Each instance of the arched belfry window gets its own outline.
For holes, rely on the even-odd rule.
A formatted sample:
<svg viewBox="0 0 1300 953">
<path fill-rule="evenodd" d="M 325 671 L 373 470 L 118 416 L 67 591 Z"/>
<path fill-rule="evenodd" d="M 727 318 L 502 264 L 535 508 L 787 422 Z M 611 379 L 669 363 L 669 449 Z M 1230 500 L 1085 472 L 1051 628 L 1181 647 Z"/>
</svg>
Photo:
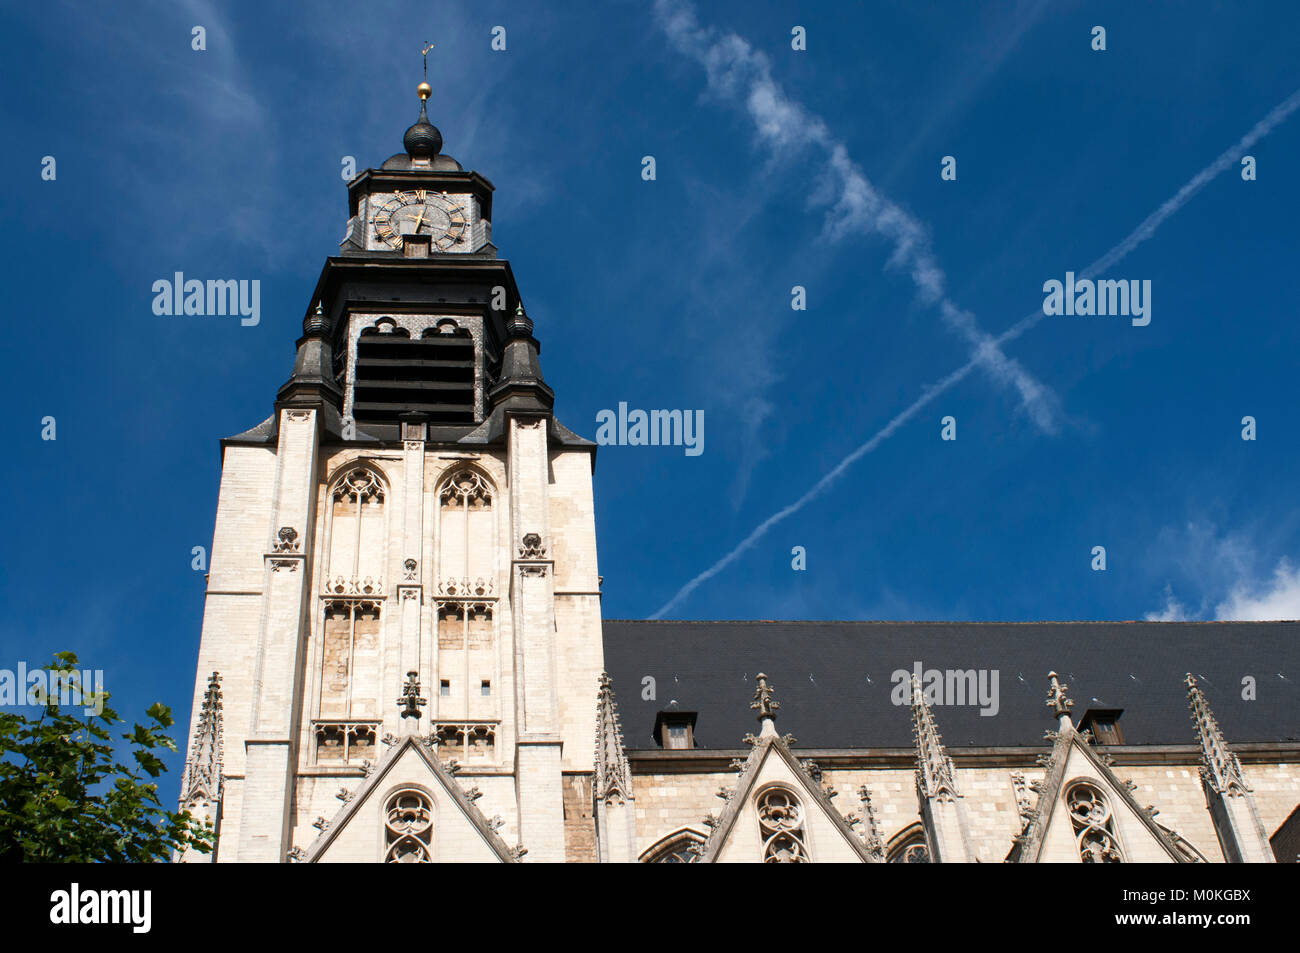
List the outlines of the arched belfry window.
<svg viewBox="0 0 1300 953">
<path fill-rule="evenodd" d="M 415 334 L 392 317 L 384 317 L 362 330 L 357 338 L 351 410 L 356 421 L 396 425 L 404 413 L 419 412 L 434 424 L 474 423 L 476 417 L 476 370 L 475 343 L 469 331 L 447 318 Z"/>
<path fill-rule="evenodd" d="M 787 788 L 777 786 L 765 789 L 757 796 L 756 803 L 760 833 L 762 840 L 762 859 L 764 863 L 803 863 L 812 862 L 806 843 L 803 805 L 797 796 Z"/>
<path fill-rule="evenodd" d="M 424 792 L 417 790 L 404 790 L 393 795 L 387 803 L 385 817 L 385 851 L 384 862 L 389 863 L 432 863 L 433 809 L 431 800 Z"/>
<path fill-rule="evenodd" d="M 1065 798 L 1081 861 L 1085 863 L 1123 863 L 1124 858 L 1109 800 L 1099 787 L 1087 781 L 1080 780 L 1070 783 L 1066 788 Z"/>
</svg>

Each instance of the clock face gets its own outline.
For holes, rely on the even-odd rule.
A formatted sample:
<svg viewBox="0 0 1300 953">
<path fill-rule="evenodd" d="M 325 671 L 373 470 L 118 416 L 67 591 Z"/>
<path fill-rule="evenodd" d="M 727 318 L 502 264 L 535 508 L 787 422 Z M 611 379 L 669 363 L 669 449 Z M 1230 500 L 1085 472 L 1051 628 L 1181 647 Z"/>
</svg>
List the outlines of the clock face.
<svg viewBox="0 0 1300 953">
<path fill-rule="evenodd" d="M 371 219 L 377 241 L 390 248 L 400 248 L 403 235 L 430 235 L 432 248 L 444 250 L 460 241 L 467 225 L 465 210 L 444 193 L 430 193 L 423 190 L 414 190 L 394 194 L 381 203 Z"/>
</svg>

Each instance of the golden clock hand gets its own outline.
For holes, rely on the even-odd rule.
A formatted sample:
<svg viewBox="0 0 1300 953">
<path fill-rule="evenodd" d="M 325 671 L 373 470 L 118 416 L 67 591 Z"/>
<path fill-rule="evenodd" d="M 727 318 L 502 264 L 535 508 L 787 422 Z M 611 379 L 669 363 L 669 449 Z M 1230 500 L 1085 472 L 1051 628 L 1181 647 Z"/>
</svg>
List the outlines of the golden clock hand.
<svg viewBox="0 0 1300 953">
<path fill-rule="evenodd" d="M 418 233 L 422 220 L 425 209 L 422 207 L 414 225 L 414 234 L 418 234 Z"/>
</svg>

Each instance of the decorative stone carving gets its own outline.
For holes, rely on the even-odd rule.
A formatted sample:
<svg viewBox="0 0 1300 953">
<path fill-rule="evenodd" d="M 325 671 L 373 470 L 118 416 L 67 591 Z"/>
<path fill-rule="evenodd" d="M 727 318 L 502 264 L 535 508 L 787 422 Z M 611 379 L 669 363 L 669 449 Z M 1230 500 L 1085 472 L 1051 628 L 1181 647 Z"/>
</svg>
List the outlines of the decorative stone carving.
<svg viewBox="0 0 1300 953">
<path fill-rule="evenodd" d="M 384 489 L 382 483 L 374 472 L 364 466 L 358 466 L 351 470 L 336 482 L 332 495 L 334 501 L 347 500 L 360 503 L 382 503 L 384 499 Z"/>
<path fill-rule="evenodd" d="M 328 596 L 384 596 L 384 586 L 382 577 L 369 577 L 347 579 L 341 575 L 337 575 L 325 582 L 325 591 Z"/>
<path fill-rule="evenodd" d="M 885 856 L 884 842 L 880 835 L 876 813 L 869 788 L 864 784 L 858 788 L 859 799 L 862 805 L 862 819 L 865 823 L 864 829 L 862 833 L 864 843 L 870 853 L 879 860 L 883 860 Z"/>
<path fill-rule="evenodd" d="M 186 766 L 180 801 L 182 807 L 189 808 L 204 803 L 215 805 L 221 801 L 223 781 L 223 710 L 220 673 L 214 671 L 210 676 L 199 714 L 197 729 Z"/>
<path fill-rule="evenodd" d="M 760 673 L 757 676 L 757 687 L 750 708 L 758 712 L 758 720 L 761 722 L 765 720 L 775 720 L 777 712 L 780 708 L 780 704 L 773 699 L 773 687 L 768 683 L 766 674 Z"/>
<path fill-rule="evenodd" d="M 431 801 L 423 792 L 416 790 L 405 790 L 397 793 L 388 801 L 385 817 L 385 863 L 430 863 L 433 829 L 433 814 Z"/>
<path fill-rule="evenodd" d="M 1096 786 L 1086 781 L 1076 781 L 1067 787 L 1065 797 L 1081 860 L 1085 863 L 1120 863 L 1125 860 L 1119 844 L 1112 813 L 1108 800 Z"/>
<path fill-rule="evenodd" d="M 316 763 L 341 762 L 347 764 L 374 751 L 380 722 L 376 721 L 315 721 L 313 725 L 316 744 Z"/>
<path fill-rule="evenodd" d="M 436 721 L 433 725 L 431 733 L 436 747 L 441 754 L 453 759 L 449 763 L 456 763 L 454 756 L 459 755 L 467 759 L 494 761 L 497 748 L 496 744 L 499 725 L 495 722 Z"/>
<path fill-rule="evenodd" d="M 286 526 L 281 528 L 278 532 L 278 539 L 273 545 L 273 551 L 277 553 L 295 553 L 299 551 L 299 542 L 298 533 L 294 528 Z"/>
<path fill-rule="evenodd" d="M 519 558 L 545 558 L 547 554 L 547 548 L 539 534 L 535 533 L 528 533 L 523 536 L 519 550 Z"/>
<path fill-rule="evenodd" d="M 1200 773 L 1205 783 L 1215 792 L 1231 797 L 1237 797 L 1250 793 L 1252 789 L 1246 780 L 1239 759 L 1229 748 L 1220 728 L 1209 707 L 1208 703 L 1195 678 L 1189 672 L 1185 679 L 1189 706 L 1201 748 L 1201 762 Z"/>
<path fill-rule="evenodd" d="M 1069 716 L 1074 704 L 1066 695 L 1069 686 L 1060 681 L 1056 672 L 1049 672 L 1049 690 L 1045 704 L 1052 709 L 1055 717 L 1060 718 Z"/>
<path fill-rule="evenodd" d="M 594 782 L 594 797 L 605 802 L 633 800 L 630 766 L 625 751 L 622 733 L 611 681 L 607 674 L 602 673 L 599 680 L 596 718 L 597 722 Z"/>
<path fill-rule="evenodd" d="M 460 598 L 485 597 L 494 597 L 494 585 L 492 580 L 479 577 L 472 582 L 467 578 L 463 577 L 459 579 L 449 577 L 440 582 L 437 589 L 438 595 Z"/>
<path fill-rule="evenodd" d="M 407 680 L 403 688 L 402 694 L 396 699 L 402 719 L 410 718 L 419 719 L 421 715 L 421 710 L 427 703 L 427 699 L 420 695 L 421 689 L 417 671 L 409 671 L 407 675 Z"/>
<path fill-rule="evenodd" d="M 412 582 L 417 581 L 418 575 L 418 563 L 416 559 L 412 558 L 407 558 L 403 564 L 403 577 L 404 581 Z"/>
<path fill-rule="evenodd" d="M 1017 806 L 1018 814 L 1022 822 L 1029 817 L 1032 811 L 1032 805 L 1026 780 L 1023 772 L 1012 772 L 1010 776 Z"/>
<path fill-rule="evenodd" d="M 943 802 L 950 802 L 960 796 L 955 779 L 955 768 L 944 747 L 932 714 L 928 705 L 925 701 L 919 679 L 914 675 L 912 679 L 912 703 L 913 737 L 915 742 L 918 767 L 916 777 L 918 792 L 922 798 L 933 798 Z"/>
<path fill-rule="evenodd" d="M 763 839 L 762 857 L 763 863 L 805 863 L 811 861 L 805 842 L 803 807 L 796 795 L 785 787 L 771 787 L 761 793 L 756 804 L 760 833 Z"/>
<path fill-rule="evenodd" d="M 445 482 L 439 493 L 440 504 L 444 506 L 462 506 L 470 508 L 489 508 L 492 503 L 492 489 L 478 471 L 470 467 L 463 467 L 452 474 Z"/>
</svg>

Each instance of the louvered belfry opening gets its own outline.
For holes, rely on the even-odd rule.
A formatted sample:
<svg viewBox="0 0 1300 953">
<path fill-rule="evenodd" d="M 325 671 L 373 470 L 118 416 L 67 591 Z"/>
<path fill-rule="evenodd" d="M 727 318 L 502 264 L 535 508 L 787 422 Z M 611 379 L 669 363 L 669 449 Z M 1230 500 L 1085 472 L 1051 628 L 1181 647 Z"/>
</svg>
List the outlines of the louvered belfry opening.
<svg viewBox="0 0 1300 953">
<path fill-rule="evenodd" d="M 368 328 L 362 331 L 357 343 L 353 401 L 353 415 L 357 421 L 397 424 L 402 414 L 420 412 L 432 423 L 454 424 L 475 422 L 475 348 L 470 332 L 447 321 L 415 338 L 403 328 Z"/>
</svg>

